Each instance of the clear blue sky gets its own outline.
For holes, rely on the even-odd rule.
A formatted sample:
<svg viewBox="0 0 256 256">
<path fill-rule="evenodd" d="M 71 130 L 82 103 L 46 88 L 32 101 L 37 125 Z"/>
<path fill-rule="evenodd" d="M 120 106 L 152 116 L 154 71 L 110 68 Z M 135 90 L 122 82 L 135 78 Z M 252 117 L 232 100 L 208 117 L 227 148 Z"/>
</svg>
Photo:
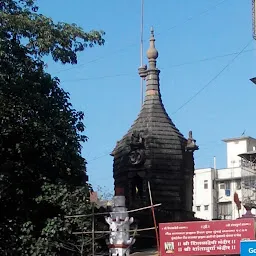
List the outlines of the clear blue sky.
<svg viewBox="0 0 256 256">
<path fill-rule="evenodd" d="M 226 167 L 226 148 L 221 139 L 240 136 L 246 129 L 246 135 L 256 136 L 255 102 L 256 88 L 248 79 L 256 76 L 255 55 L 255 40 L 251 42 L 244 52 L 216 79 L 190 102 L 176 112 L 185 102 L 193 96 L 220 72 L 252 38 L 251 11 L 251 0 L 198 0 L 194 1 L 182 0 L 145 0 L 145 47 L 147 49 L 150 26 L 154 25 L 156 36 L 156 45 L 159 52 L 158 66 L 161 70 L 160 78 L 162 96 L 165 107 L 173 121 L 183 134 L 187 136 L 189 130 L 193 130 L 193 134 L 200 148 L 195 154 L 196 167 L 200 168 L 212 166 L 214 154 L 217 158 L 217 168 Z M 112 157 L 108 155 L 114 147 L 116 142 L 125 134 L 137 116 L 140 110 L 140 80 L 136 70 L 140 64 L 139 44 L 140 36 L 140 0 L 95 0 L 91 1 L 77 0 L 73 1 L 53 0 L 38 0 L 42 12 L 55 20 L 78 24 L 86 31 L 93 29 L 103 29 L 106 33 L 106 46 L 89 49 L 79 55 L 79 63 L 75 66 L 64 66 L 50 61 L 48 71 L 61 79 L 63 88 L 70 92 L 74 107 L 85 112 L 86 135 L 90 138 L 83 148 L 83 156 L 89 161 L 87 166 L 90 182 L 95 186 L 105 186 L 111 190 L 113 186 L 112 171 Z"/>
</svg>

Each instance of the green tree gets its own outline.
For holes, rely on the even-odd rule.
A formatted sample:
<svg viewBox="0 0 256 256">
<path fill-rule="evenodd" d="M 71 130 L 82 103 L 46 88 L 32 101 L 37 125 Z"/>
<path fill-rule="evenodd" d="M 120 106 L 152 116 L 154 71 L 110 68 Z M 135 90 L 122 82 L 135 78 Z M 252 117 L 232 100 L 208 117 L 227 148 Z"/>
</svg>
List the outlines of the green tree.
<svg viewBox="0 0 256 256">
<path fill-rule="evenodd" d="M 66 215 L 84 214 L 90 212 L 90 206 L 88 199 L 90 187 L 87 183 L 86 167 L 86 161 L 81 155 L 81 144 L 88 138 L 84 135 L 83 113 L 75 110 L 70 103 L 69 94 L 60 87 L 58 78 L 53 78 L 44 71 L 43 55 L 51 55 L 55 61 L 74 64 L 77 62 L 77 52 L 81 51 L 96 44 L 100 45 L 104 44 L 103 32 L 94 31 L 87 33 L 77 26 L 64 23 L 55 23 L 50 19 L 38 13 L 38 8 L 33 0 L 1 0 L 0 5 L 0 206 L 0 255 L 82 255 L 79 250 L 83 244 L 84 255 L 88 255 L 91 246 L 89 236 L 80 237 L 72 235 L 73 230 L 90 229 L 91 219 L 65 219 Z"/>
<path fill-rule="evenodd" d="M 83 29 L 73 24 L 64 23 L 62 22 L 56 23 L 50 18 L 38 13 L 38 7 L 35 3 L 35 0 L 1 0 L 0 5 L 0 24 L 1 38 L 6 37 L 10 40 L 14 40 L 20 42 L 22 41 L 26 48 L 28 54 L 37 59 L 43 56 L 51 54 L 55 61 L 60 61 L 63 63 L 69 63 L 73 64 L 77 63 L 77 52 L 85 50 L 86 47 L 91 47 L 97 44 L 100 45 L 104 44 L 103 31 L 92 31 L 88 33 L 84 32 Z"/>
</svg>

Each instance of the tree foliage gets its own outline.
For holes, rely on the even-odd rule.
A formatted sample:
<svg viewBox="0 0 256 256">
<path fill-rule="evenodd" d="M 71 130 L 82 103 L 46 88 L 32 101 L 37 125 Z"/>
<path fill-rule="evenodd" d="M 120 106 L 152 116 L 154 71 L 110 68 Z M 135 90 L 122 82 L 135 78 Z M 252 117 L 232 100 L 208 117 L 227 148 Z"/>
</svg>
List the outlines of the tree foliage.
<svg viewBox="0 0 256 256">
<path fill-rule="evenodd" d="M 77 62 L 77 52 L 85 49 L 85 47 L 104 43 L 103 32 L 94 31 L 87 33 L 77 26 L 63 23 L 55 23 L 50 19 L 38 13 L 38 8 L 33 0 L 2 0 L 0 4 L 0 147 L 0 203 L 1 207 L 0 222 L 0 255 L 16 255 L 84 255 L 88 255 L 90 239 L 86 236 L 80 237 L 72 235 L 72 231 L 90 227 L 91 223 L 90 219 L 66 219 L 66 215 L 84 214 L 90 212 L 90 206 L 88 199 L 90 187 L 86 182 L 86 161 L 81 155 L 81 142 L 85 142 L 87 138 L 84 134 L 83 113 L 75 110 L 70 103 L 69 94 L 60 87 L 58 78 L 53 78 L 44 71 L 44 63 L 41 57 L 51 54 L 54 60 L 73 64 Z"/>
<path fill-rule="evenodd" d="M 35 58 L 40 58 L 45 55 L 51 54 L 55 61 L 60 61 L 63 63 L 70 63 L 74 64 L 77 63 L 77 52 L 82 51 L 87 47 L 91 47 L 97 44 L 100 45 L 104 44 L 103 31 L 91 31 L 88 33 L 83 31 L 83 29 L 73 24 L 64 23 L 62 22 L 56 23 L 50 18 L 38 13 L 38 7 L 36 5 L 34 0 L 1 0 L 0 5 L 0 20 L 1 32 L 5 32 L 6 36 L 12 39 L 23 41 L 28 53 Z"/>
</svg>

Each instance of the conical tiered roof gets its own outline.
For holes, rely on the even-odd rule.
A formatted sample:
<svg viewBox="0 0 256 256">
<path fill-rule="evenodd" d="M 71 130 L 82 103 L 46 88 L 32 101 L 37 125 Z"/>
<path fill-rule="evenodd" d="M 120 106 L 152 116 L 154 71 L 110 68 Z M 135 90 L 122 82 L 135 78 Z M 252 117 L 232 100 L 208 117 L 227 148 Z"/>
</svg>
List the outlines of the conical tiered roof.
<svg viewBox="0 0 256 256">
<path fill-rule="evenodd" d="M 180 157 L 182 145 L 184 144 L 185 138 L 176 127 L 167 113 L 162 102 L 160 90 L 159 85 L 159 78 L 160 70 L 156 66 L 156 60 L 158 56 L 158 52 L 155 47 L 155 42 L 154 33 L 152 29 L 151 33 L 150 46 L 147 52 L 147 56 L 149 61 L 149 68 L 143 67 L 139 68 L 139 73 L 141 77 L 146 78 L 147 85 L 146 86 L 146 94 L 145 98 L 144 103 L 138 117 L 126 135 L 117 143 L 116 147 L 113 152 L 113 154 L 118 151 L 123 149 L 124 144 L 126 143 L 126 138 L 131 136 L 134 131 L 143 131 L 157 137 L 164 144 L 170 146 L 166 147 L 170 150 L 173 149 L 171 153 Z"/>
</svg>

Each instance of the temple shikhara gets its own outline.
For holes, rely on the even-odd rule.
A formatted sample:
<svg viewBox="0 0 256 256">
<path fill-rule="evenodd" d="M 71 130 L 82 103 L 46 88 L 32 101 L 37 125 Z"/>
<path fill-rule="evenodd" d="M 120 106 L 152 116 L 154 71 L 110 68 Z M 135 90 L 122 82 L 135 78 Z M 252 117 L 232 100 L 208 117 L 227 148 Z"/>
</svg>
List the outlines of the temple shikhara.
<svg viewBox="0 0 256 256">
<path fill-rule="evenodd" d="M 131 127 L 121 140 L 117 142 L 116 146 L 111 154 L 114 158 L 113 171 L 115 188 L 123 188 L 128 210 L 150 205 L 148 187 L 148 181 L 150 182 L 153 200 L 155 204 L 162 203 L 161 207 L 155 209 L 157 222 L 186 221 L 194 219 L 194 215 L 192 210 L 193 194 L 194 158 L 194 151 L 198 149 L 191 131 L 186 139 L 175 125 L 165 110 L 161 97 L 159 78 L 160 71 L 157 67 L 158 52 L 155 46 L 154 32 L 152 28 L 149 48 L 147 52 L 148 66 L 139 67 L 139 76 L 146 80 L 146 92 L 143 106 L 137 118 Z M 151 211 L 141 211 L 133 215 L 139 227 L 149 227 L 153 225 Z"/>
</svg>

